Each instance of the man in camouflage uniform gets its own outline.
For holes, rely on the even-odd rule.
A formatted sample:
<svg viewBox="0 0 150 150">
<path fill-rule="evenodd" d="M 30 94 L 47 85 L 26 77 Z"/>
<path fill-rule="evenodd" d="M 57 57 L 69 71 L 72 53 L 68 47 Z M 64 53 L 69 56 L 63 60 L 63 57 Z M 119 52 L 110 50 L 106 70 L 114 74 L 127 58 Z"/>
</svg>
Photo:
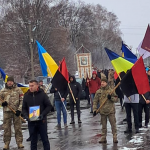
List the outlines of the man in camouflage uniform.
<svg viewBox="0 0 150 150">
<path fill-rule="evenodd" d="M 112 69 L 110 69 L 108 75 L 108 83 L 111 88 L 114 88 L 114 70 Z"/>
<path fill-rule="evenodd" d="M 18 87 L 16 85 L 14 82 L 14 81 L 13 77 L 8 77 L 7 82 L 5 86 L 5 88 L 0 91 L 0 97 L 4 102 L 1 103 L 1 104 L 3 107 L 3 121 L 4 135 L 3 139 L 5 144 L 3 150 L 5 150 L 9 149 L 9 146 L 11 138 L 11 127 L 12 119 L 14 124 L 15 134 L 16 142 L 18 146 L 18 148 L 23 148 L 24 146 L 22 145 L 23 139 L 23 137 L 21 127 L 21 121 L 19 117 L 21 113 L 22 109 L 23 94 L 22 90 Z M 8 105 L 17 112 L 15 114 L 7 107 Z"/>
<path fill-rule="evenodd" d="M 102 127 L 102 134 L 101 134 L 102 136 L 100 141 L 98 142 L 101 143 L 105 143 L 107 142 L 106 138 L 107 132 L 107 118 L 108 118 L 111 125 L 113 137 L 113 141 L 114 143 L 118 143 L 117 136 L 116 122 L 115 113 L 115 107 L 114 103 L 118 101 L 118 98 L 116 94 L 115 93 L 115 92 L 110 95 L 110 93 L 111 93 L 113 89 L 110 88 L 107 84 L 107 78 L 102 78 L 101 81 L 101 87 L 96 93 L 95 98 L 94 96 L 93 107 L 93 116 L 96 116 L 97 113 L 96 113 L 98 101 L 99 102 L 101 106 L 106 99 L 107 99 L 107 100 L 103 106 L 101 107 L 100 111 Z"/>
<path fill-rule="evenodd" d="M 43 89 L 45 93 L 46 88 L 44 84 L 43 86 L 43 81 L 41 79 L 39 82 L 39 88 Z"/>
</svg>

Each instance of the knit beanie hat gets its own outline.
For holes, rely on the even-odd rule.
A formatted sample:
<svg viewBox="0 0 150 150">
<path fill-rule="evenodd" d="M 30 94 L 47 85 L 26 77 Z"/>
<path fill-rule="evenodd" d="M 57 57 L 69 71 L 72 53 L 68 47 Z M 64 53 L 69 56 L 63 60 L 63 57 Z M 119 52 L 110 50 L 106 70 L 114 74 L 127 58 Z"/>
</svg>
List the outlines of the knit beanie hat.
<svg viewBox="0 0 150 150">
<path fill-rule="evenodd" d="M 92 72 L 92 76 L 93 74 L 97 75 L 97 73 L 98 72 L 94 71 Z"/>
<path fill-rule="evenodd" d="M 7 82 L 10 81 L 14 82 L 14 78 L 12 77 L 8 77 L 7 80 Z"/>
<path fill-rule="evenodd" d="M 108 81 L 106 77 L 102 78 L 101 81 L 103 81 L 107 83 Z"/>
</svg>

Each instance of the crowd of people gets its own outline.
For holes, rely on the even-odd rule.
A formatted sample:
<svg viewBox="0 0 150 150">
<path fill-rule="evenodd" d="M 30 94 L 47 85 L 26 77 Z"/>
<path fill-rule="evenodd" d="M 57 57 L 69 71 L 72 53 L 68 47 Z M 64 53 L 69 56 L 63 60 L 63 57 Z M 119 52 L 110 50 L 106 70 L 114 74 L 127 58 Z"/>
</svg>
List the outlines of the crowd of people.
<svg viewBox="0 0 150 150">
<path fill-rule="evenodd" d="M 106 143 L 107 141 L 106 134 L 107 136 L 107 117 L 110 122 L 113 136 L 113 142 L 118 144 L 115 112 L 115 103 L 118 102 L 118 97 L 120 100 L 121 109 L 125 108 L 126 112 L 127 130 L 124 131 L 124 133 L 132 133 L 132 123 L 131 110 L 133 110 L 134 123 L 135 127 L 135 132 L 139 134 L 139 128 L 143 127 L 142 120 L 142 113 L 144 108 L 145 116 L 145 122 L 144 126 L 148 129 L 149 117 L 150 91 L 144 94 L 146 101 L 141 95 L 137 94 L 131 95 L 129 100 L 122 92 L 120 87 L 114 90 L 115 85 L 119 82 L 114 77 L 115 73 L 113 69 L 109 70 L 94 70 L 91 78 L 87 78 L 83 79 L 82 86 L 76 81 L 75 77 L 71 75 L 69 78 L 70 84 L 69 82 L 70 88 L 68 87 L 62 91 L 60 93 L 57 88 L 52 85 L 49 93 L 54 93 L 54 97 L 55 107 L 57 114 L 57 122 L 56 129 L 60 130 L 62 125 L 61 122 L 61 111 L 63 115 L 64 128 L 68 127 L 67 120 L 67 116 L 66 101 L 68 93 L 69 97 L 71 116 L 71 120 L 70 124 L 75 124 L 74 113 L 74 106 L 76 106 L 78 123 L 81 124 L 80 97 L 82 89 L 84 89 L 86 94 L 87 104 L 91 106 L 91 111 L 89 113 L 93 113 L 93 117 L 100 113 L 101 119 L 102 129 L 101 138 L 99 143 Z M 18 148 L 23 148 L 23 137 L 21 127 L 22 123 L 20 119 L 21 114 L 28 122 L 29 137 L 26 141 L 31 141 L 31 150 L 37 150 L 37 144 L 39 134 L 43 144 L 44 150 L 50 150 L 50 144 L 48 139 L 47 130 L 47 115 L 50 111 L 54 111 L 54 109 L 50 102 L 48 95 L 45 93 L 46 87 L 44 86 L 42 81 L 38 81 L 34 80 L 29 81 L 29 89 L 24 95 L 20 88 L 16 86 L 15 82 L 13 77 L 8 77 L 5 86 L 5 88 L 0 91 L 0 97 L 3 101 L 1 103 L 3 110 L 4 117 L 3 119 L 4 137 L 3 135 L 4 146 L 3 150 L 8 150 L 11 138 L 11 129 L 12 119 L 14 125 L 16 141 Z M 150 70 L 146 72 L 150 83 Z M 7 107 L 10 106 L 14 111 L 14 112 Z"/>
</svg>

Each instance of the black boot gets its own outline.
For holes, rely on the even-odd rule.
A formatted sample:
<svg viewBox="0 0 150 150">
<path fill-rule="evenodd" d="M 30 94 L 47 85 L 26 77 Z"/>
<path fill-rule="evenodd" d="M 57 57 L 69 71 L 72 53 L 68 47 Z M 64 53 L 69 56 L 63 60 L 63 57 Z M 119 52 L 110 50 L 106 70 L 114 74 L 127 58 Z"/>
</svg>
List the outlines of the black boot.
<svg viewBox="0 0 150 150">
<path fill-rule="evenodd" d="M 145 128 L 148 128 L 148 123 L 145 123 Z"/>
<path fill-rule="evenodd" d="M 140 133 L 139 129 L 136 129 L 135 133 Z"/>
<path fill-rule="evenodd" d="M 31 140 L 30 136 L 27 140 L 26 138 L 26 141 L 31 141 Z"/>
<path fill-rule="evenodd" d="M 123 132 L 125 133 L 132 133 L 132 130 L 130 129 L 128 129 Z"/>
<path fill-rule="evenodd" d="M 70 124 L 75 124 L 75 121 L 71 121 Z"/>
<path fill-rule="evenodd" d="M 139 128 L 142 128 L 142 123 L 139 123 Z"/>
</svg>

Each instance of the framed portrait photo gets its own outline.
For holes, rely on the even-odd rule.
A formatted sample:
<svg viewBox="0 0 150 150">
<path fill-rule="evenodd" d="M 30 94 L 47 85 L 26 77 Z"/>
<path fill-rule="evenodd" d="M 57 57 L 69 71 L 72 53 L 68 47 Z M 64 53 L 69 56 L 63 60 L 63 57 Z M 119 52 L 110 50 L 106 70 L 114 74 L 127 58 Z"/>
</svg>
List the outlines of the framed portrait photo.
<svg viewBox="0 0 150 150">
<path fill-rule="evenodd" d="M 80 56 L 80 66 L 87 66 L 88 64 L 88 60 L 87 56 Z"/>
<path fill-rule="evenodd" d="M 29 107 L 29 117 L 30 121 L 38 121 L 39 120 L 40 112 L 40 106 L 31 106 L 33 107 Z"/>
</svg>

